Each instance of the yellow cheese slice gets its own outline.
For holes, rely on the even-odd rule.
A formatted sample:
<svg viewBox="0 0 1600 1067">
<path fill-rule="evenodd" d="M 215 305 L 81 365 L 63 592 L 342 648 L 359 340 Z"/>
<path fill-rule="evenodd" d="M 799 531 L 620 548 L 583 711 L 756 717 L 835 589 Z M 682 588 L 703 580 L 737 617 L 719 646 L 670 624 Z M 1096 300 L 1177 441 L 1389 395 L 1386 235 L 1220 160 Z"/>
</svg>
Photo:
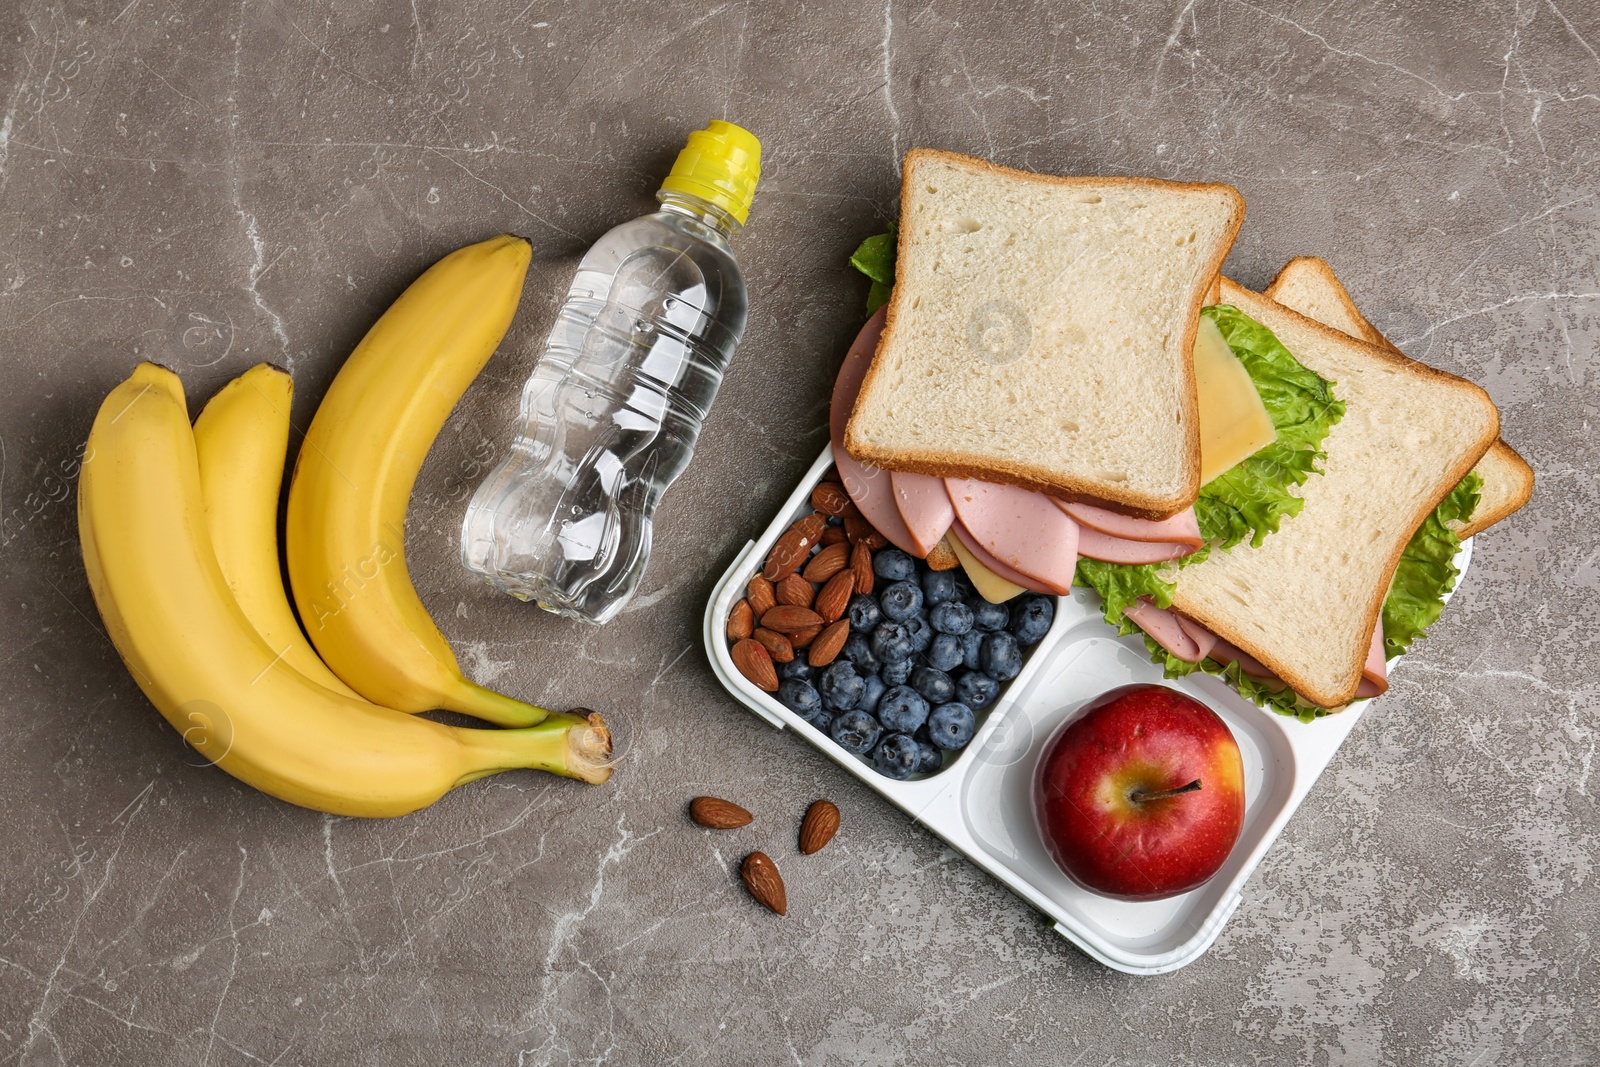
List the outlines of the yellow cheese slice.
<svg viewBox="0 0 1600 1067">
<path fill-rule="evenodd" d="M 1005 602 L 1026 591 L 1023 587 L 999 576 L 974 558 L 956 537 L 948 537 L 945 542 L 952 548 L 974 588 L 986 601 L 997 604 Z"/>
<path fill-rule="evenodd" d="M 1201 316 L 1194 346 L 1193 361 L 1197 392 L 1201 463 L 1200 482 L 1204 485 L 1276 439 L 1276 431 L 1248 372 L 1233 353 L 1210 317 Z"/>
</svg>

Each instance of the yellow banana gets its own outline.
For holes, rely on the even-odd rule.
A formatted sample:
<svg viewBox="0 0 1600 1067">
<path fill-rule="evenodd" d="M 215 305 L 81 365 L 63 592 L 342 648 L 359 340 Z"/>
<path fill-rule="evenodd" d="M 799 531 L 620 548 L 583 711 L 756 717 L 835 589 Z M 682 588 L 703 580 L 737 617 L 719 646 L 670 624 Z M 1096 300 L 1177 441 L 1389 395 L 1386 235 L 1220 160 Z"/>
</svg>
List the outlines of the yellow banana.
<svg viewBox="0 0 1600 1067">
<path fill-rule="evenodd" d="M 290 374 L 267 364 L 259 364 L 227 384 L 208 402 L 193 426 L 208 533 L 218 564 L 236 601 L 256 630 L 292 669 L 327 689 L 351 697 L 359 696 L 327 668 L 304 635 L 289 605 L 280 567 L 277 532 L 277 511 L 288 441 L 293 384 Z"/>
<path fill-rule="evenodd" d="M 151 364 L 143 364 L 103 402 L 91 433 L 79 485 L 79 530 L 90 587 L 115 646 L 148 698 L 196 750 L 239 780 L 291 803 L 341 815 L 397 816 L 429 804 L 456 785 L 503 770 L 530 766 L 597 783 L 609 777 L 610 738 L 600 717 L 553 714 L 535 728 L 508 730 L 454 728 L 331 692 L 295 671 L 260 637 L 230 592 L 209 541 L 194 440 L 178 376 Z"/>
<path fill-rule="evenodd" d="M 405 560 L 404 521 L 411 490 L 428 450 L 453 407 L 502 339 L 517 307 L 532 248 L 522 238 L 504 235 L 450 253 L 420 276 L 375 323 L 336 376 L 316 414 L 299 453 L 289 493 L 285 542 L 290 583 L 306 632 L 328 666 L 355 691 L 379 705 L 410 712 L 442 707 L 513 727 L 536 724 L 547 712 L 465 680 L 453 652 L 414 591 Z"/>
</svg>

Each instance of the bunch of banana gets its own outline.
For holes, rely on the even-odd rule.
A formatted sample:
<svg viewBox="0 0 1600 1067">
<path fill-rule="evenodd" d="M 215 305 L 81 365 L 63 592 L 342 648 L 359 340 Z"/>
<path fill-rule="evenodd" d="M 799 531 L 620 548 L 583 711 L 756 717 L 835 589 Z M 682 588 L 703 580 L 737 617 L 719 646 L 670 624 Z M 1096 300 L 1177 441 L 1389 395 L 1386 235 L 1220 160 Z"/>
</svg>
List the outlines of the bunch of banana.
<svg viewBox="0 0 1600 1067">
<path fill-rule="evenodd" d="M 338 675 L 320 660 L 293 617 L 280 576 L 275 527 L 292 389 L 288 374 L 262 364 L 222 389 L 191 428 L 178 376 L 144 363 L 104 401 L 91 433 L 79 487 L 79 530 L 90 587 L 115 645 L 145 694 L 192 746 L 228 773 L 282 800 L 337 814 L 392 817 L 425 806 L 456 785 L 512 768 L 537 768 L 599 784 L 610 776 L 611 738 L 600 716 L 551 713 L 471 685 L 461 678 L 452 655 L 405 579 L 402 543 L 399 574 L 381 584 L 390 595 L 364 602 L 357 615 L 393 639 L 396 628 L 422 626 L 412 645 L 432 650 L 430 667 L 405 672 L 412 695 L 432 691 L 497 721 L 537 724 L 510 729 L 458 729 L 372 702 L 361 684 L 390 667 L 361 660 L 361 643 L 348 650 Z M 418 280 L 395 307 L 419 291 L 423 306 L 458 282 L 480 299 L 522 279 L 529 253 L 519 238 L 500 238 L 456 252 Z M 350 508 L 378 513 L 390 478 L 415 479 L 380 450 L 343 492 L 365 498 Z M 357 404 L 344 418 L 364 422 L 374 440 L 392 430 Z M 487 309 L 497 328 L 479 340 L 493 350 L 511 313 L 496 304 Z M 428 330 L 400 329 L 391 354 L 400 364 L 410 359 L 404 337 L 426 340 Z M 442 354 L 478 368 L 488 356 L 467 345 Z M 429 392 L 413 398 L 415 407 L 433 408 L 441 399 Z M 475 262 L 476 270 L 439 270 L 462 259 Z M 395 422 L 393 411 L 381 405 L 376 418 Z M 472 316 L 457 312 L 458 329 Z"/>
</svg>

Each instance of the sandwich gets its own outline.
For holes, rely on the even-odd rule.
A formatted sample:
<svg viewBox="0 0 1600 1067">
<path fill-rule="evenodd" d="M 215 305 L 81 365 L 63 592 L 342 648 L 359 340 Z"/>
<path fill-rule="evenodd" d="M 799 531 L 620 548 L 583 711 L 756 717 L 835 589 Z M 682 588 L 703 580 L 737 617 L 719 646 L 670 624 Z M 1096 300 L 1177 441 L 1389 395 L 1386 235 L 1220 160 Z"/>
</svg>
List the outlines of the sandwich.
<svg viewBox="0 0 1600 1067">
<path fill-rule="evenodd" d="M 1216 306 L 1223 260 L 1243 212 L 1237 192 L 1226 186 L 1118 179 L 1045 177 L 943 153 L 907 154 L 900 226 L 863 242 L 850 261 L 872 280 L 868 319 L 836 380 L 831 423 L 835 459 L 856 506 L 888 540 L 937 568 L 962 566 L 984 597 L 995 601 L 1029 590 L 1065 594 L 1076 582 L 1103 589 L 1111 619 L 1143 595 L 1166 596 L 1168 565 L 1266 538 L 1301 505 L 1293 489 L 1316 472 L 1321 442 L 1343 411 L 1327 381 L 1302 365 L 1263 327 L 1235 309 Z"/>
<path fill-rule="evenodd" d="M 1149 598 L 1128 609 L 1121 627 L 1142 629 L 1152 652 L 1173 677 L 1201 669 L 1226 676 L 1243 694 L 1269 707 L 1310 719 L 1386 689 L 1386 661 L 1403 651 L 1435 617 L 1456 575 L 1451 562 L 1461 542 L 1451 526 L 1471 519 L 1482 481 L 1472 470 L 1498 435 L 1498 413 L 1479 387 L 1333 329 L 1224 279 L 1222 301 L 1261 321 L 1298 352 L 1301 360 L 1333 380 L 1347 413 L 1327 436 L 1323 474 L 1301 487 L 1302 510 L 1265 543 L 1216 554 L 1176 572 L 1168 604 Z"/>
</svg>

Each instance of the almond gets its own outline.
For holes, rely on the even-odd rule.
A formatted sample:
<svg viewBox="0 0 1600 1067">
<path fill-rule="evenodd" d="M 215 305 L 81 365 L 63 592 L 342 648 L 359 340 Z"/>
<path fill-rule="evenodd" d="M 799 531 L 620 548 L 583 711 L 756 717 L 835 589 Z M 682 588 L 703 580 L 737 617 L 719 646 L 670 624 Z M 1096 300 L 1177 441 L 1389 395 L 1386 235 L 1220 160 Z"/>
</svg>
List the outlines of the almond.
<svg viewBox="0 0 1600 1067">
<path fill-rule="evenodd" d="M 826 623 L 832 623 L 841 618 L 849 604 L 854 588 L 854 576 L 850 570 L 841 570 L 828 580 L 816 597 L 812 608 Z"/>
<path fill-rule="evenodd" d="M 805 567 L 802 575 L 808 582 L 825 583 L 848 565 L 851 546 L 842 543 L 825 547 L 815 555 Z"/>
<path fill-rule="evenodd" d="M 766 908 L 781 916 L 786 915 L 786 893 L 784 883 L 774 862 L 764 853 L 757 851 L 747 855 L 741 866 L 741 876 L 752 897 Z"/>
<path fill-rule="evenodd" d="M 887 545 L 887 539 L 872 526 L 863 516 L 846 514 L 843 520 L 847 536 L 852 544 L 866 544 L 869 549 L 874 551 Z"/>
<path fill-rule="evenodd" d="M 810 608 L 815 597 L 815 590 L 810 582 L 798 574 L 790 573 L 776 583 L 776 597 L 778 604 Z"/>
<path fill-rule="evenodd" d="M 832 838 L 840 827 L 841 819 L 839 810 L 832 802 L 825 800 L 818 800 L 809 807 L 802 821 L 799 836 L 799 846 L 802 854 L 809 855 L 820 851 Z"/>
<path fill-rule="evenodd" d="M 777 541 L 767 559 L 762 576 L 771 581 L 776 581 L 785 575 L 793 572 L 805 563 L 826 525 L 826 516 L 814 512 L 795 522 Z"/>
<path fill-rule="evenodd" d="M 818 625 L 808 627 L 788 636 L 792 646 L 795 650 L 807 649 L 822 630 L 824 626 Z"/>
<path fill-rule="evenodd" d="M 807 662 L 813 667 L 822 667 L 831 663 L 842 649 L 849 635 L 849 624 L 847 619 L 839 619 L 822 630 L 811 642 L 807 654 Z"/>
<path fill-rule="evenodd" d="M 847 537 L 842 525 L 830 525 L 825 527 L 823 533 L 819 539 L 819 544 L 825 547 L 835 544 L 847 542 Z"/>
<path fill-rule="evenodd" d="M 826 516 L 840 516 L 846 507 L 852 501 L 843 486 L 836 482 L 823 481 L 818 483 L 812 491 L 811 500 L 814 508 Z"/>
<path fill-rule="evenodd" d="M 836 466 L 831 465 L 821 476 L 820 481 L 825 482 L 839 483 L 843 480 Z"/>
<path fill-rule="evenodd" d="M 735 665 L 744 676 L 759 688 L 768 692 L 775 692 L 778 688 L 778 681 L 772 659 L 766 648 L 750 637 L 739 641 L 733 645 L 730 654 Z"/>
<path fill-rule="evenodd" d="M 779 604 L 762 615 L 760 621 L 762 627 L 787 635 L 792 635 L 809 627 L 821 625 L 824 621 L 821 616 L 808 608 L 794 605 Z"/>
<path fill-rule="evenodd" d="M 763 628 L 756 628 L 751 635 L 752 639 L 761 644 L 768 652 L 772 660 L 776 663 L 783 663 L 790 662 L 794 657 L 794 648 L 789 639 L 771 630 Z"/>
<path fill-rule="evenodd" d="M 728 617 L 726 629 L 727 637 L 731 643 L 749 637 L 754 627 L 754 614 L 750 604 L 747 599 L 742 599 L 735 604 Z"/>
<path fill-rule="evenodd" d="M 850 568 L 854 578 L 854 591 L 864 594 L 872 594 L 874 586 L 874 572 L 872 566 L 871 550 L 864 544 L 856 544 L 851 549 Z M 756 606 L 752 597 L 752 607 Z"/>
<path fill-rule="evenodd" d="M 752 814 L 742 807 L 724 799 L 708 796 L 701 796 L 693 799 L 690 804 L 690 815 L 694 822 L 704 827 L 715 829 L 733 829 L 747 825 L 753 821 Z"/>
<path fill-rule="evenodd" d="M 747 599 L 751 607 L 754 617 L 758 618 L 771 608 L 776 605 L 775 591 L 772 583 L 760 575 L 752 576 L 747 586 Z"/>
</svg>

